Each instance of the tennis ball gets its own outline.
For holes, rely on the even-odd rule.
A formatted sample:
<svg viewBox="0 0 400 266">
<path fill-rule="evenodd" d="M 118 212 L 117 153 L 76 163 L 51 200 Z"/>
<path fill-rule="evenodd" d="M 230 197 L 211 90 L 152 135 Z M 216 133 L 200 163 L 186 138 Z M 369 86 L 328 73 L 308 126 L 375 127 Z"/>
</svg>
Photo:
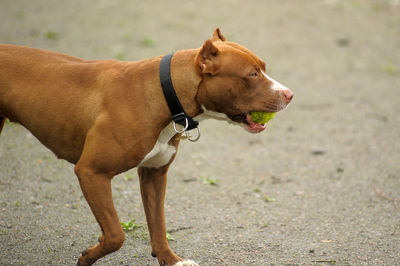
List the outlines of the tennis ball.
<svg viewBox="0 0 400 266">
<path fill-rule="evenodd" d="M 251 112 L 250 114 L 253 122 L 260 124 L 265 124 L 274 117 L 275 113 L 259 112 Z"/>
</svg>

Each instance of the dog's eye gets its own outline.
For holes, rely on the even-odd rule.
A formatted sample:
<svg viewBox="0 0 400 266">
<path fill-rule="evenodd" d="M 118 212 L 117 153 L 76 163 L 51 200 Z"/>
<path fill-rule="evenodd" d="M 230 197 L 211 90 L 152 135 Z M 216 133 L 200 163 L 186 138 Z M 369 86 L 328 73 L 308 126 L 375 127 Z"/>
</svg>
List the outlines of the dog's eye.
<svg viewBox="0 0 400 266">
<path fill-rule="evenodd" d="M 258 72 L 254 72 L 252 73 L 251 73 L 247 76 L 254 77 L 258 77 Z"/>
</svg>

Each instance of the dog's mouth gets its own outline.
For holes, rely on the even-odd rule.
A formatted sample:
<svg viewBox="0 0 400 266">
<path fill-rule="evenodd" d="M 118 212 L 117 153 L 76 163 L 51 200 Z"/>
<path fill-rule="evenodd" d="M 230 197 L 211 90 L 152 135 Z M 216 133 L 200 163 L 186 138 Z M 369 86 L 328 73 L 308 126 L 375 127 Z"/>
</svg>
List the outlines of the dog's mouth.
<svg viewBox="0 0 400 266">
<path fill-rule="evenodd" d="M 254 122 L 251 117 L 250 112 L 248 113 L 243 113 L 239 115 L 237 115 L 231 118 L 233 121 L 239 123 L 243 128 L 249 132 L 254 134 L 259 133 L 265 130 L 267 125 Z"/>
<path fill-rule="evenodd" d="M 265 130 L 266 129 L 266 125 L 264 124 L 257 123 L 253 121 L 251 116 L 250 113 L 246 113 L 248 114 L 245 114 L 245 118 L 243 121 L 244 128 L 249 132 L 254 134 L 259 133 Z"/>
</svg>

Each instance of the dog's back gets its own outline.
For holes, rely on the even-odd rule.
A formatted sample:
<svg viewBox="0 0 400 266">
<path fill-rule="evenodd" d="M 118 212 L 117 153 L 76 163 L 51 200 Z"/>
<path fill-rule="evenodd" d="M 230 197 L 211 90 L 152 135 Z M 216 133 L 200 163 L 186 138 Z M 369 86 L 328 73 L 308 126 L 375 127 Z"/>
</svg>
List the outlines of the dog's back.
<svg viewBox="0 0 400 266">
<path fill-rule="evenodd" d="M 145 62 L 123 62 L 115 60 L 87 60 L 49 51 L 21 46 L 9 45 L 0 45 L 0 129 L 4 124 L 5 118 L 23 125 L 39 140 L 59 157 L 75 164 L 80 157 L 87 133 L 100 115 L 106 116 L 106 112 L 123 114 L 117 117 L 129 120 L 129 125 L 145 123 L 140 121 L 146 115 L 127 116 L 126 108 L 136 114 L 143 110 L 146 105 L 146 98 L 153 99 L 159 83 L 156 79 L 151 79 L 157 71 L 153 66 L 155 61 L 149 60 Z M 147 85 L 147 90 L 141 89 Z M 120 103 L 127 101 L 125 105 Z"/>
<path fill-rule="evenodd" d="M 89 121 L 75 122 L 73 127 L 68 125 L 77 117 L 77 113 L 86 112 L 82 109 L 95 109 L 91 104 L 90 95 L 97 76 L 95 73 L 86 75 L 82 78 L 82 73 L 91 71 L 90 65 L 96 64 L 96 61 L 87 61 L 74 57 L 40 49 L 11 45 L 0 45 L 0 132 L 7 118 L 13 122 L 17 122 L 23 125 L 45 145 L 55 152 L 59 157 L 63 157 L 69 161 L 75 161 L 79 155 L 68 155 L 68 147 L 75 146 L 83 146 L 84 139 L 77 134 L 83 124 L 87 125 Z M 54 137 L 57 136 L 57 142 L 64 142 L 64 148 L 59 151 L 55 144 Z M 75 140 L 70 138 L 70 136 L 76 136 Z M 78 92 L 77 88 L 82 88 Z"/>
</svg>

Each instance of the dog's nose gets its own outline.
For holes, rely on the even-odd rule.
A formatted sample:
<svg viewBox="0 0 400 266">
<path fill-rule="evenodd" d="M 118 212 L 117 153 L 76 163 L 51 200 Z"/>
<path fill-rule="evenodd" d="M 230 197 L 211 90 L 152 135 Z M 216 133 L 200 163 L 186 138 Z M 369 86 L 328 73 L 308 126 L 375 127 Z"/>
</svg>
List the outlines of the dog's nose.
<svg viewBox="0 0 400 266">
<path fill-rule="evenodd" d="M 292 99 L 294 95 L 294 93 L 289 89 L 284 89 L 280 91 L 282 92 L 281 93 L 286 102 L 289 103 Z"/>
</svg>

